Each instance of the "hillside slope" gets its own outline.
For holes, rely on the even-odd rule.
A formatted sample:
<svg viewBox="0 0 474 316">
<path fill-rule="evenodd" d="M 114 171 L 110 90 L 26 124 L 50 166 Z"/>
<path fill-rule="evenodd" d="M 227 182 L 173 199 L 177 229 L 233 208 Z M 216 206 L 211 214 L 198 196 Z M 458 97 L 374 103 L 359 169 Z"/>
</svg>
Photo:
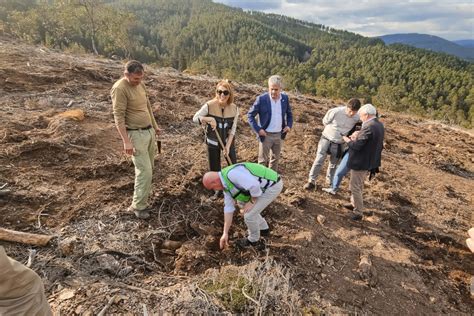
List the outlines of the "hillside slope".
<svg viewBox="0 0 474 316">
<path fill-rule="evenodd" d="M 263 84 L 268 76 L 277 73 L 285 76 L 288 89 L 322 97 L 348 99 L 352 97 L 363 98 L 378 107 L 400 112 L 420 115 L 469 128 L 474 125 L 474 64 L 451 55 L 437 53 L 404 45 L 385 45 L 381 39 L 363 37 L 353 33 L 279 15 L 245 11 L 215 3 L 210 0 L 115 0 L 111 1 L 87 1 L 85 6 L 76 1 L 27 1 L 22 5 L 14 1 L 7 1 L 8 6 L 0 8 L 0 28 L 6 33 L 34 43 L 76 52 L 86 51 L 108 56 L 131 58 L 196 74 L 206 74 L 243 82 Z M 101 21 L 96 26 L 91 21 Z"/>
<path fill-rule="evenodd" d="M 470 60 L 474 60 L 474 48 L 469 47 L 465 47 L 459 44 L 444 39 L 440 37 L 426 34 L 411 33 L 407 34 L 391 34 L 378 37 L 384 41 L 387 44 L 399 43 L 408 45 L 437 52 L 441 52 L 453 55 L 463 59 Z"/>
<path fill-rule="evenodd" d="M 465 233 L 472 222 L 472 204 L 474 188 L 473 136 L 470 132 L 415 118 L 382 111 L 387 133 L 381 173 L 367 185 L 365 195 L 368 209 L 374 213 L 359 223 L 350 222 L 342 205 L 349 197 L 346 179 L 340 194 L 334 197 L 320 191 L 306 192 L 302 191 L 322 129 L 321 119 L 327 110 L 337 104 L 331 100 L 290 94 L 296 124 L 285 143 L 282 160 L 282 174 L 285 185 L 284 193 L 264 212 L 273 230 L 264 252 L 217 249 L 222 223 L 222 201 L 210 202 L 199 180 L 208 167 L 201 129 L 192 123 L 192 116 L 213 93 L 217 78 L 187 75 L 168 68 L 147 68 L 146 82 L 157 120 L 163 130 L 163 152 L 157 156 L 152 199 L 152 219 L 143 222 L 126 212 L 133 189 L 133 165 L 121 152 L 121 142 L 113 123 L 108 90 L 122 73 L 121 62 L 87 55 L 73 55 L 0 37 L 0 183 L 7 183 L 12 193 L 0 196 L 0 224 L 5 228 L 56 235 L 55 239 L 48 247 L 38 248 L 32 267 L 42 277 L 52 307 L 63 314 L 96 314 L 110 301 L 109 314 L 158 312 L 205 314 L 213 312 L 293 314 L 309 313 L 428 314 L 466 314 L 474 308 L 468 289 L 469 276 L 474 274 L 473 256 L 464 245 Z M 257 141 L 246 122 L 245 112 L 264 87 L 236 82 L 236 103 L 243 110 L 236 140 L 239 161 L 256 161 Z M 29 248 L 20 244 L 1 242 L 10 255 L 21 262 L 26 262 Z M 245 234 L 245 224 L 237 215 L 231 234 L 231 241 Z M 72 109 L 84 110 L 86 118 L 76 121 L 59 114 Z M 371 259 L 372 267 L 366 270 L 359 266 L 362 257 Z M 166 239 L 179 242 L 176 250 L 165 246 Z M 318 214 L 326 217 L 321 225 L 317 220 Z"/>
</svg>

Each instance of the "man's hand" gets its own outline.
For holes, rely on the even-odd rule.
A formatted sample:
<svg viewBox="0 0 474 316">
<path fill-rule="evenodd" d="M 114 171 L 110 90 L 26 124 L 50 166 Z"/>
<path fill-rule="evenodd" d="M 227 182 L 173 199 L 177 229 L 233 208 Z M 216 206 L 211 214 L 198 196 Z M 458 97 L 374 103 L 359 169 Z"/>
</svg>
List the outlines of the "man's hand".
<svg viewBox="0 0 474 316">
<path fill-rule="evenodd" d="M 228 235 L 227 233 L 223 233 L 223 234 L 220 239 L 220 249 L 223 249 L 229 246 L 228 241 Z"/>
<path fill-rule="evenodd" d="M 291 130 L 292 129 L 288 126 L 287 126 L 283 129 L 283 133 L 289 133 Z"/>
<path fill-rule="evenodd" d="M 360 132 L 361 131 L 355 131 L 355 132 L 351 134 L 350 139 L 352 140 L 356 140 L 357 137 Z"/>
<path fill-rule="evenodd" d="M 130 142 L 124 142 L 123 146 L 124 148 L 124 152 L 128 155 L 133 155 L 135 153 L 135 149 L 132 143 Z"/>
<path fill-rule="evenodd" d="M 258 135 L 263 137 L 267 136 L 267 135 L 264 129 L 260 129 L 258 132 Z"/>
<path fill-rule="evenodd" d="M 351 138 L 347 137 L 348 136 L 343 136 L 343 140 L 347 143 L 351 141 Z"/>
<path fill-rule="evenodd" d="M 160 128 L 158 126 L 155 130 L 155 132 L 156 136 L 160 136 L 162 134 L 163 130 Z"/>
<path fill-rule="evenodd" d="M 228 143 L 226 144 L 224 149 L 225 151 L 225 155 L 228 156 L 229 156 L 231 144 L 230 142 L 226 142 Z"/>
</svg>

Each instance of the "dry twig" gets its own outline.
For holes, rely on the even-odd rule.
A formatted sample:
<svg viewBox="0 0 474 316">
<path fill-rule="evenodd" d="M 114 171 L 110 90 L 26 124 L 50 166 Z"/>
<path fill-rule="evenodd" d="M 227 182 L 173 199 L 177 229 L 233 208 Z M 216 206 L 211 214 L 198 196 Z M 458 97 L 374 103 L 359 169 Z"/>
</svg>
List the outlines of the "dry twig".
<svg viewBox="0 0 474 316">
<path fill-rule="evenodd" d="M 26 265 L 29 269 L 32 265 L 37 252 L 35 251 L 37 250 L 31 249 L 30 248 L 29 253 L 28 261 Z"/>
</svg>

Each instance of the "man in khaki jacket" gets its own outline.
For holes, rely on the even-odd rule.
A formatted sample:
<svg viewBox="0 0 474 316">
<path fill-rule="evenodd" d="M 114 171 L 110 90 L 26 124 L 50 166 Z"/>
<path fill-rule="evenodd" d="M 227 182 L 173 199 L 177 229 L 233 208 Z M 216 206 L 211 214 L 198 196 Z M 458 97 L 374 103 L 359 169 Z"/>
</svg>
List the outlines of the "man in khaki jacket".
<svg viewBox="0 0 474 316">
<path fill-rule="evenodd" d="M 49 305 L 45 296 L 42 280 L 34 271 L 7 256 L 3 247 L 0 246 L 0 315 L 4 316 L 13 315 L 19 315 L 46 316 L 53 315 Z"/>
<path fill-rule="evenodd" d="M 146 219 L 150 217 L 148 205 L 148 198 L 151 191 L 152 179 L 154 164 L 154 157 L 157 150 L 155 134 L 160 132 L 154 117 L 150 102 L 149 103 L 145 86 L 142 81 L 144 74 L 144 67 L 140 62 L 132 60 L 125 65 L 124 76 L 114 84 L 111 90 L 111 96 L 113 104 L 113 113 L 116 126 L 119 133 L 122 139 L 124 151 L 127 155 L 131 155 L 135 168 L 135 181 L 133 198 L 132 203 L 128 210 L 135 213 L 136 216 L 141 219 Z"/>
</svg>

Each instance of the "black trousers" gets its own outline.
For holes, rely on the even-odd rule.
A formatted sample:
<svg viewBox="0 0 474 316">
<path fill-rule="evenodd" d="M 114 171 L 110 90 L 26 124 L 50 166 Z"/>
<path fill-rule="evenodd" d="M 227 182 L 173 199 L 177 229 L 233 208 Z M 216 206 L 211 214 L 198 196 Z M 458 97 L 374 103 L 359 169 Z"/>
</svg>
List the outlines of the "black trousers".
<svg viewBox="0 0 474 316">
<path fill-rule="evenodd" d="M 217 172 L 221 170 L 221 150 L 218 146 L 209 145 L 207 146 L 208 150 L 209 170 L 212 171 L 217 171 Z M 237 162 L 235 146 L 233 141 L 229 151 L 229 156 L 232 163 L 233 165 Z"/>
</svg>

